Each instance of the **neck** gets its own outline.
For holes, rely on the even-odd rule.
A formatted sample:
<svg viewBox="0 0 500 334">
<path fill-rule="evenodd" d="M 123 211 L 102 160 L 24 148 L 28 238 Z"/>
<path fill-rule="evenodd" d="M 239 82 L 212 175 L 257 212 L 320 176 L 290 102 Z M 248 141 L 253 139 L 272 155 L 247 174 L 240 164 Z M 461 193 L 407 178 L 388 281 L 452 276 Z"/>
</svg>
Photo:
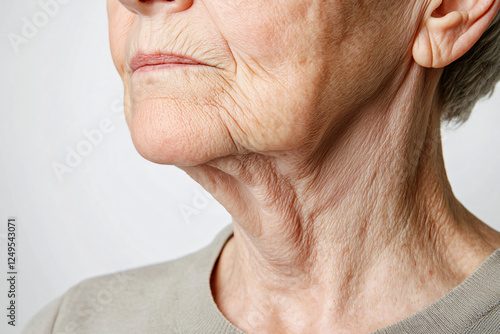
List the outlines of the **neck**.
<svg viewBox="0 0 500 334">
<path fill-rule="evenodd" d="M 454 197 L 446 177 L 441 149 L 439 117 L 434 96 L 439 75 L 412 65 L 397 84 L 379 99 L 360 109 L 354 116 L 331 125 L 318 133 L 322 140 L 314 140 L 293 151 L 264 154 L 256 153 L 220 158 L 203 165 L 182 168 L 210 192 L 233 216 L 234 236 L 224 249 L 214 279 L 214 293 L 217 304 L 229 318 L 239 312 L 254 314 L 253 324 L 266 324 L 266 314 L 279 314 L 281 304 L 289 312 L 295 308 L 302 318 L 314 309 L 311 317 L 325 317 L 338 326 L 345 320 L 352 321 L 352 312 L 373 314 L 373 307 L 393 305 L 396 318 L 401 318 L 429 304 L 461 282 L 495 249 L 478 232 L 479 221 L 464 209 Z M 404 306 L 395 302 L 403 291 L 412 291 Z M 305 299 L 314 301 L 314 307 L 303 308 Z M 224 311 L 225 300 L 233 306 Z M 264 311 L 263 305 L 268 305 L 274 312 Z M 435 288 L 428 289 L 429 278 Z M 376 328 L 382 320 L 370 324 Z"/>
</svg>

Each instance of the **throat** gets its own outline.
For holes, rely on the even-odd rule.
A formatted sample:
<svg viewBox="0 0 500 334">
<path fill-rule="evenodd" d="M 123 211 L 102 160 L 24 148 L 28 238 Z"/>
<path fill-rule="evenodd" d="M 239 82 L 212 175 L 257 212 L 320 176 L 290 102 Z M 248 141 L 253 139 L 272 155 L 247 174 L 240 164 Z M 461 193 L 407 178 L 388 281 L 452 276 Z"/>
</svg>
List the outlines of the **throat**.
<svg viewBox="0 0 500 334">
<path fill-rule="evenodd" d="M 235 225 L 235 235 L 226 243 L 214 268 L 211 278 L 211 287 L 214 300 L 220 311 L 228 320 L 247 333 L 369 333 L 397 322 L 427 307 L 459 285 L 490 253 L 485 253 L 477 257 L 474 265 L 468 271 L 449 258 L 439 256 L 428 249 L 420 249 L 418 245 L 395 246 L 373 251 L 372 245 L 348 246 L 339 254 L 329 252 L 329 257 L 319 257 L 320 251 L 310 267 L 302 268 L 301 273 L 294 276 L 289 275 L 289 269 L 280 272 L 281 268 L 258 262 L 258 258 L 246 252 Z"/>
</svg>

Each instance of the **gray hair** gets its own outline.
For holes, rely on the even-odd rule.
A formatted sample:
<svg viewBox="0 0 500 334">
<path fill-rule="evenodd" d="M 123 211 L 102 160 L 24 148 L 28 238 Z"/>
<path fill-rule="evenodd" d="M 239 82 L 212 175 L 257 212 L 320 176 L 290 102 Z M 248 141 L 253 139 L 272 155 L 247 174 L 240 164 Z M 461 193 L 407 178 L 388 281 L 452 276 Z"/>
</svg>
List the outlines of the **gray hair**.
<svg viewBox="0 0 500 334">
<path fill-rule="evenodd" d="M 469 117 L 473 108 L 478 100 L 483 97 L 492 95 L 496 84 L 500 79 L 500 11 L 485 32 L 474 46 L 462 57 L 453 63 L 445 67 L 440 83 L 440 87 L 443 107 L 441 117 L 443 121 L 461 124 L 466 121 Z"/>
</svg>

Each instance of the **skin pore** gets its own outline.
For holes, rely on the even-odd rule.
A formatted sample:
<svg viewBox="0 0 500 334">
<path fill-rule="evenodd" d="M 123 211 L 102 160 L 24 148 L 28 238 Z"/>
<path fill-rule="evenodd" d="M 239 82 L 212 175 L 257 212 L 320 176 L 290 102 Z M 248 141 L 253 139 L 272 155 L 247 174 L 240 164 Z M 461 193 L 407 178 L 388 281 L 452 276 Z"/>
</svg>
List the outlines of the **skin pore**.
<svg viewBox="0 0 500 334">
<path fill-rule="evenodd" d="M 225 246 L 212 278 L 212 291 L 217 305 L 227 318 L 247 333 L 368 333 L 396 322 L 426 307 L 458 285 L 500 246 L 500 235 L 472 215 L 454 198 L 445 173 L 438 131 L 439 121 L 433 112 L 431 99 L 421 107 L 406 103 L 409 94 L 422 101 L 433 94 L 423 87 L 415 88 L 422 74 L 422 69 L 413 65 L 389 108 L 371 111 L 373 115 L 356 121 L 343 134 L 329 142 L 331 148 L 322 154 L 322 162 L 316 162 L 318 154 L 300 151 L 264 158 L 254 155 L 214 160 L 203 167 L 183 168 L 196 180 L 207 187 L 230 212 L 233 218 L 235 235 Z"/>
<path fill-rule="evenodd" d="M 416 313 L 457 286 L 500 246 L 500 235 L 466 210 L 454 196 L 447 179 L 441 150 L 438 85 L 442 69 L 474 42 L 499 8 L 498 0 L 436 1 L 271 0 L 257 3 L 243 0 L 196 0 L 164 1 L 108 0 L 112 57 L 125 85 L 125 115 L 138 153 L 155 163 L 177 165 L 209 191 L 233 217 L 234 235 L 225 246 L 212 275 L 212 294 L 217 305 L 227 319 L 247 333 L 369 333 Z M 128 62 L 139 51 L 173 51 L 199 59 L 210 66 L 145 74 L 132 73 Z M 461 22 L 455 11 L 470 13 Z"/>
</svg>

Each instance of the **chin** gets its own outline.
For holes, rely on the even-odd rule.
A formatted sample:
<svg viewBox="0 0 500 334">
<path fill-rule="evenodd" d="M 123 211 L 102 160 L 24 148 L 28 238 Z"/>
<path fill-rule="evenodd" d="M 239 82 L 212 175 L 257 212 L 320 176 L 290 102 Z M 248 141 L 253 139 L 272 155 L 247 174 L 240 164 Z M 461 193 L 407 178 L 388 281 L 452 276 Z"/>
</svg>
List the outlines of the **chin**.
<svg viewBox="0 0 500 334">
<path fill-rule="evenodd" d="M 215 121 L 215 117 L 210 117 L 210 112 L 216 112 L 205 108 L 182 108 L 171 103 L 162 101 L 155 103 L 151 101 L 147 101 L 139 105 L 133 106 L 130 115 L 129 127 L 133 143 L 138 153 L 147 160 L 160 164 L 180 166 L 192 166 L 202 164 L 214 159 L 235 153 L 231 138 L 223 125 Z"/>
</svg>

